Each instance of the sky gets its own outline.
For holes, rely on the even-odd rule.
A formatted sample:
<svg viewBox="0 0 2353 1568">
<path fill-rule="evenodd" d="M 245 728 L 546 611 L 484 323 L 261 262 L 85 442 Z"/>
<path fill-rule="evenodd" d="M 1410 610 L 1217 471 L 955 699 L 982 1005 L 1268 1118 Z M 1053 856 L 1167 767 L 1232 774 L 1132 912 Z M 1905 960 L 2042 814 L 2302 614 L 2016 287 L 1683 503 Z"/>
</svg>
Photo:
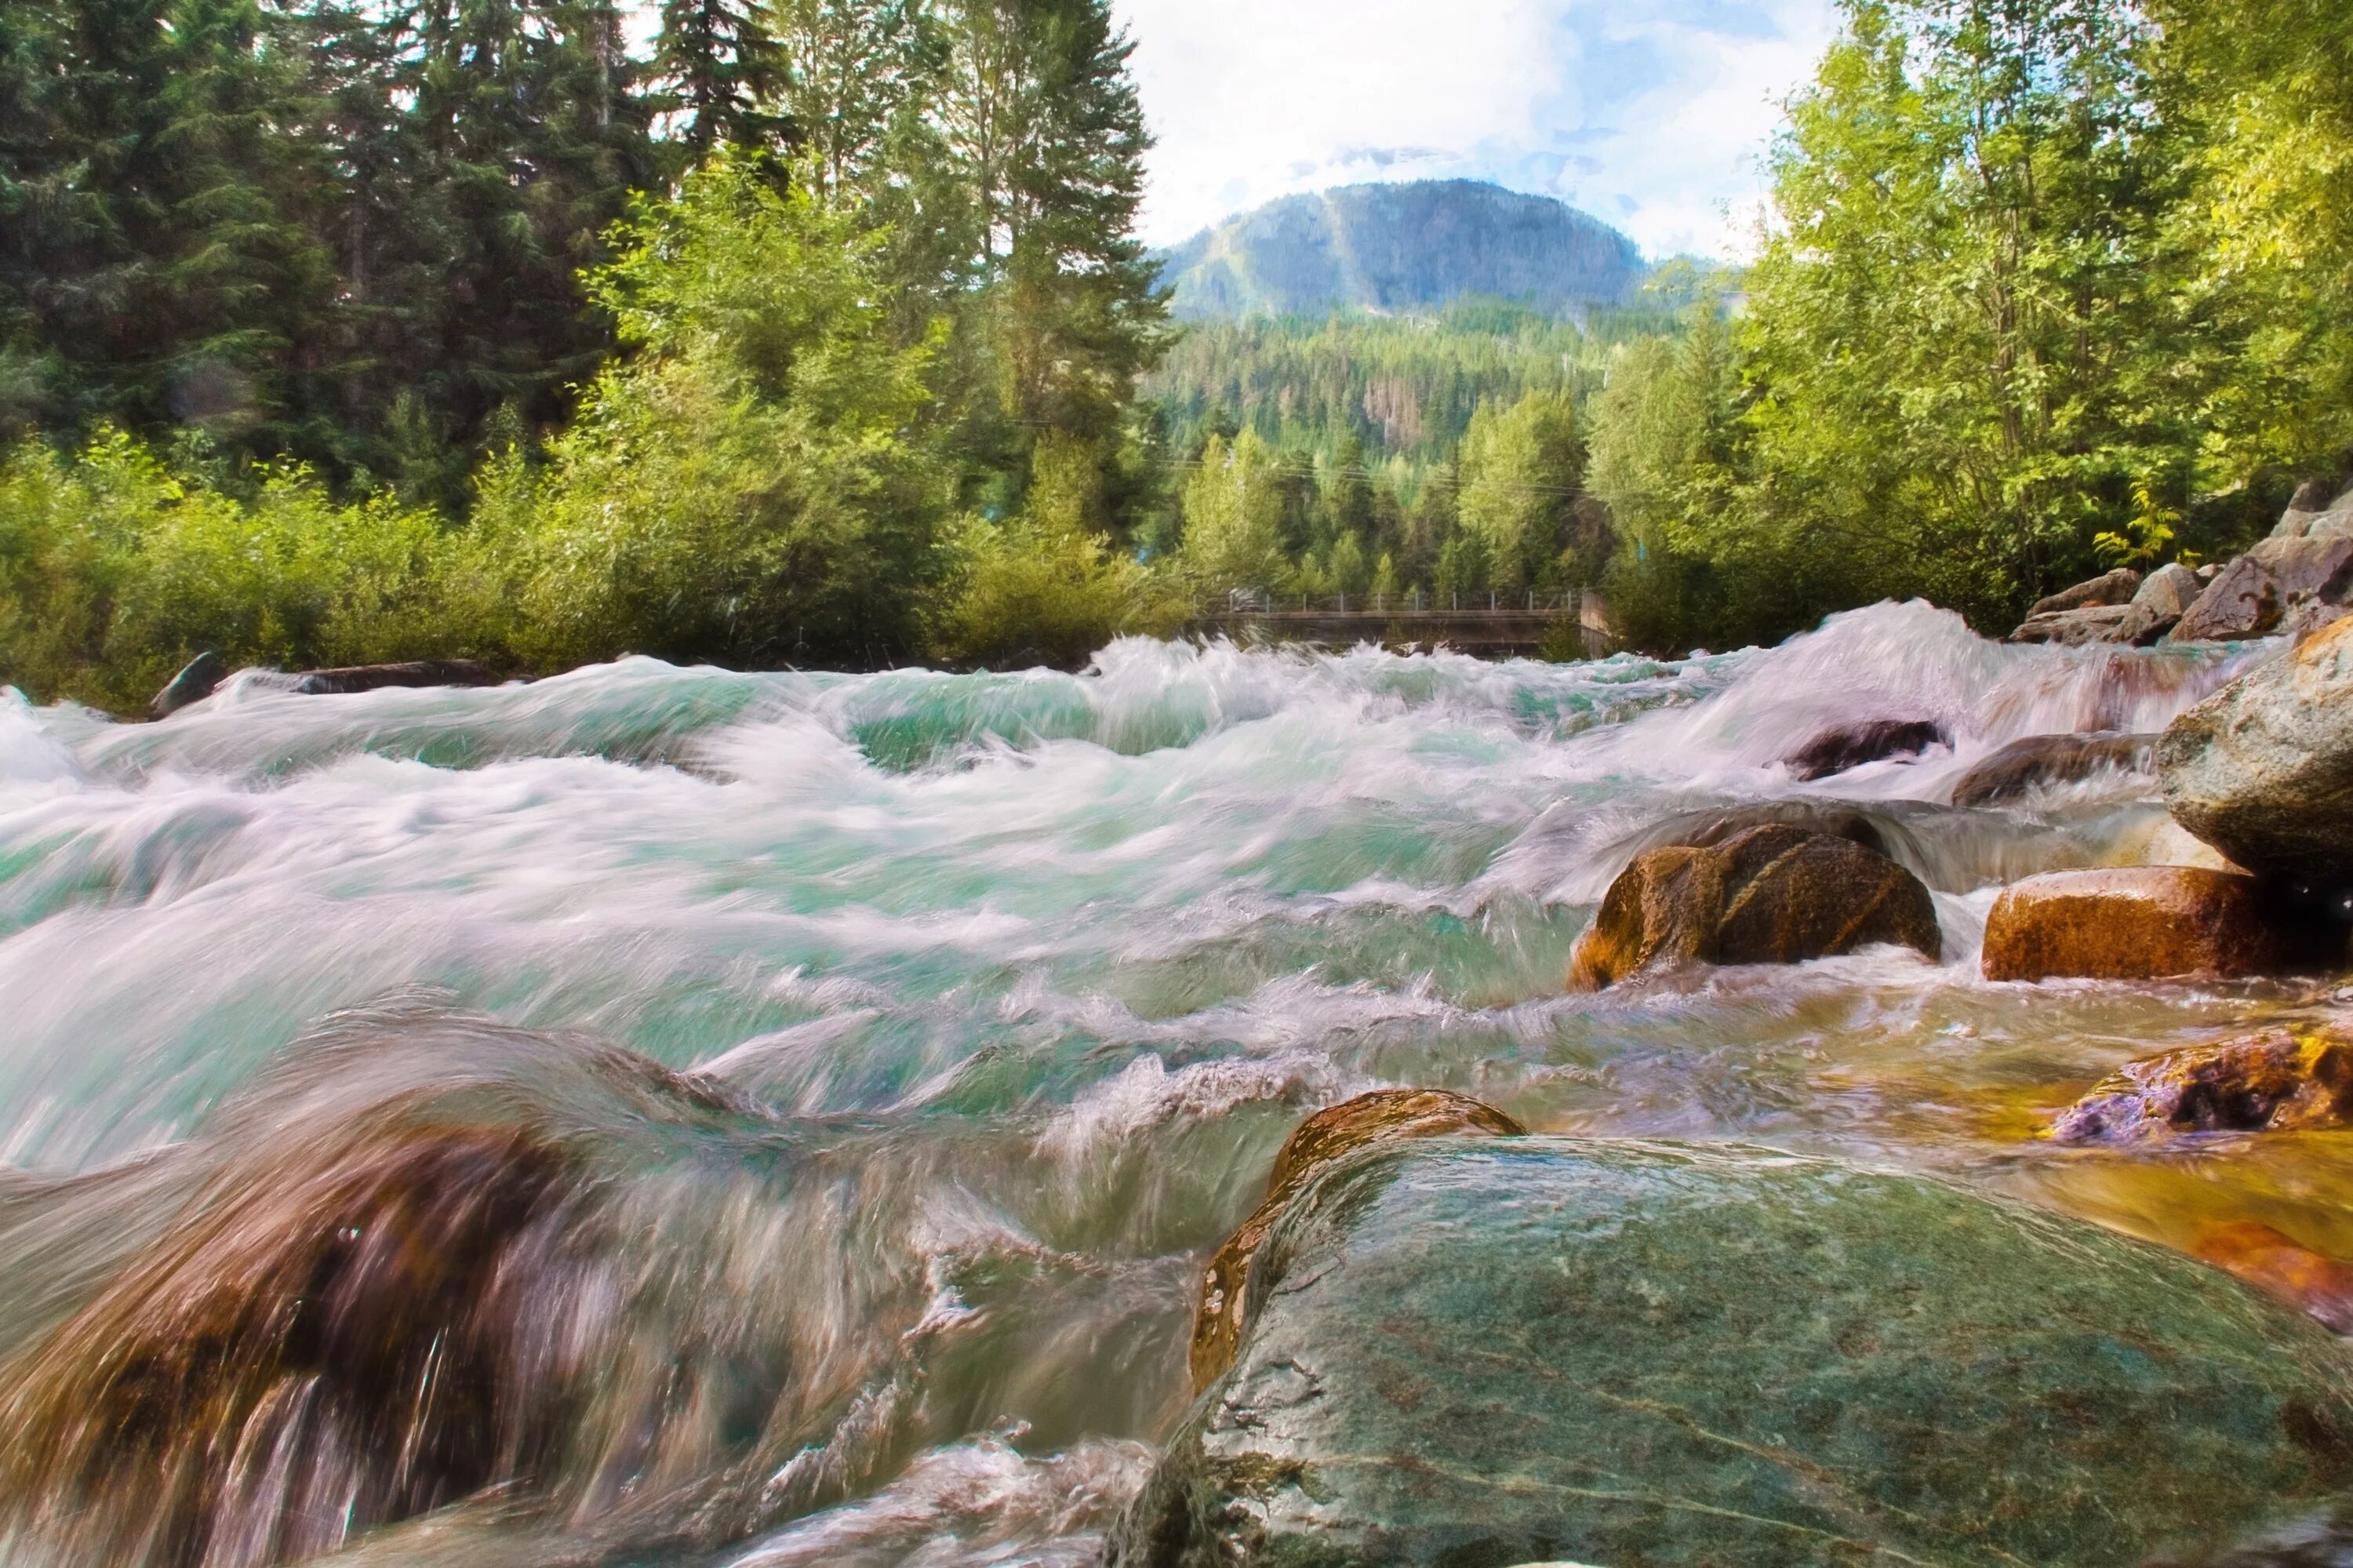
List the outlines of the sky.
<svg viewBox="0 0 2353 1568">
<path fill-rule="evenodd" d="M 1136 46 L 1133 65 L 1155 137 L 1142 238 L 1155 245 L 1174 243 L 1222 217 L 1288 194 L 1372 180 L 1468 177 L 1559 197 L 1621 228 L 1652 256 L 1746 257 L 1765 185 L 1761 157 L 1782 118 L 1778 103 L 1807 79 L 1835 27 L 1833 0 L 1113 0 Z"/>
</svg>

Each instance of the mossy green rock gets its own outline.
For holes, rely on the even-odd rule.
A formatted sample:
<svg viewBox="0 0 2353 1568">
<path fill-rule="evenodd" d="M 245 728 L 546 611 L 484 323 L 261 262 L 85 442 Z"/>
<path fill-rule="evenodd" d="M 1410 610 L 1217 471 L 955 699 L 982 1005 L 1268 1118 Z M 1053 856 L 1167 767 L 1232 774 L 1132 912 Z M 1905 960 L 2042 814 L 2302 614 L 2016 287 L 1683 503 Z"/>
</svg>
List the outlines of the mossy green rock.
<svg viewBox="0 0 2353 1568">
<path fill-rule="evenodd" d="M 2353 1482 L 2353 1357 L 2321 1328 L 2189 1258 L 1939 1182 L 1746 1150 L 1533 1139 L 1399 1145 L 1336 1163 L 1284 1213 L 1252 1266 L 1256 1313 L 1235 1365 L 1190 1411 L 1108 1549 L 1121 1568 L 1391 1563 L 1487 1568 L 1548 1559 L 1606 1564 L 2135 1563 L 2225 1543 L 2325 1508 Z"/>
</svg>

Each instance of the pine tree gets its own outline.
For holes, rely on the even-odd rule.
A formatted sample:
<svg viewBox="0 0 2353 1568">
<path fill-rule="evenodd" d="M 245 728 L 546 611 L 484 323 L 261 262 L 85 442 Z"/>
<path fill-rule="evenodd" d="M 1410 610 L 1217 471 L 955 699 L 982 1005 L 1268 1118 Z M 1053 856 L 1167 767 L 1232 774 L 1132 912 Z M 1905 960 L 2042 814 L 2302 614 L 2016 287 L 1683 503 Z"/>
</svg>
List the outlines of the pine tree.
<svg viewBox="0 0 2353 1568">
<path fill-rule="evenodd" d="M 662 86 L 663 104 L 674 122 L 674 140 L 690 163 L 700 163 L 715 146 L 727 145 L 754 151 L 782 152 L 791 141 L 792 122 L 776 109 L 789 79 L 784 57 L 758 0 L 664 0 L 652 71 Z"/>
</svg>

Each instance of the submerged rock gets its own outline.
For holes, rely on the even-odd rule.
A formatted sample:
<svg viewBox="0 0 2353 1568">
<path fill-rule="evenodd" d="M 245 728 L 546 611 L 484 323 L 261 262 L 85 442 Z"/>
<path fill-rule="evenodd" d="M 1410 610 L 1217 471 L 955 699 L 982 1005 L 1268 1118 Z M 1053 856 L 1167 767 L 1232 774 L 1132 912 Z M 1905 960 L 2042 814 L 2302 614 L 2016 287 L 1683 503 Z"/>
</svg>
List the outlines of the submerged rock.
<svg viewBox="0 0 2353 1568">
<path fill-rule="evenodd" d="M 2200 1235 L 2191 1254 L 2291 1305 L 2339 1335 L 2353 1334 L 2353 1266 L 2315 1251 L 2266 1224 L 2246 1222 L 2211 1227 Z"/>
<path fill-rule="evenodd" d="M 2353 536 L 2268 538 L 2224 566 L 2166 638 L 2171 642 L 2254 638 L 2283 630 L 2306 630 L 2344 614 L 2353 598 Z"/>
<path fill-rule="evenodd" d="M 151 701 L 149 711 L 152 717 L 159 720 L 211 694 L 228 673 L 227 666 L 217 654 L 209 651 L 198 653 Z"/>
<path fill-rule="evenodd" d="M 2330 890 L 2353 886 L 2353 618 L 2348 618 L 2301 642 L 2287 657 L 2254 670 L 2183 713 L 2167 729 L 2158 750 L 2158 775 L 2168 806 L 2182 827 L 2245 868 L 2326 897 Z"/>
<path fill-rule="evenodd" d="M 2013 741 L 1970 768 L 1954 786 L 1952 800 L 1956 807 L 1974 807 L 2021 795 L 2035 786 L 2078 781 L 2105 770 L 2138 771 L 2152 766 L 2157 736 L 2110 733 L 2035 736 Z"/>
<path fill-rule="evenodd" d="M 1987 980 L 2035 981 L 2062 977 L 2115 980 L 2224 979 L 2322 970 L 2343 956 L 2343 932 L 2309 919 L 2252 876 L 2190 866 L 2157 865 L 2046 873 L 2011 885 L 1998 898 L 1989 916 L 1980 963 Z"/>
<path fill-rule="evenodd" d="M 395 687 L 485 686 L 498 683 L 498 678 L 476 661 L 437 659 L 307 671 L 296 674 L 291 690 L 309 694 L 346 694 Z"/>
<path fill-rule="evenodd" d="M 1886 758 L 1915 757 L 1934 746 L 1950 743 L 1945 730 L 1933 721 L 1885 719 L 1824 730 L 1782 760 L 1799 780 L 1810 781 Z"/>
<path fill-rule="evenodd" d="M 1941 938 L 1930 894 L 1915 876 L 1883 855 L 1849 840 L 1781 824 L 1744 829 L 1714 846 L 1658 848 L 1640 855 L 1609 888 L 1599 911 L 1571 952 L 1570 987 L 1595 991 L 1628 978 L 1696 963 L 1789 963 L 1841 954 L 1882 942 L 1909 946 L 1935 959 L 1941 953 Z"/>
<path fill-rule="evenodd" d="M 1533 1139 L 1371 1149 L 1329 1167 L 1285 1206 L 1251 1268 L 1256 1310 L 1234 1367 L 1196 1403 L 1109 1545 L 1117 1568 L 1210 1568 L 1210 1564 L 1812 1563 L 1854 1561 L 2126 1564 L 2221 1543 L 2307 1511 L 2353 1481 L 2353 1357 L 2319 1326 L 2189 1257 L 1936 1182 L 1762 1151 Z"/>
<path fill-rule="evenodd" d="M 2070 1144 L 2129 1144 L 2202 1132 L 2281 1130 L 2343 1126 L 2353 1117 L 2353 1044 L 2327 1030 L 2296 1032 L 2284 1028 L 2178 1050 L 2126 1064 L 2055 1118 L 2051 1133 L 2055 1141 Z"/>
<path fill-rule="evenodd" d="M 1452 1135 L 1517 1136 L 1526 1131 L 1515 1119 L 1477 1100 L 1440 1089 L 1390 1089 L 1366 1094 L 1313 1115 L 1293 1132 L 1277 1155 L 1263 1202 L 1218 1251 L 1205 1275 L 1189 1352 L 1189 1366 L 1197 1393 L 1221 1374 L 1230 1364 L 1251 1308 L 1246 1283 L 1251 1262 L 1272 1224 L 1291 1198 L 1327 1164 L 1368 1145 Z"/>
</svg>

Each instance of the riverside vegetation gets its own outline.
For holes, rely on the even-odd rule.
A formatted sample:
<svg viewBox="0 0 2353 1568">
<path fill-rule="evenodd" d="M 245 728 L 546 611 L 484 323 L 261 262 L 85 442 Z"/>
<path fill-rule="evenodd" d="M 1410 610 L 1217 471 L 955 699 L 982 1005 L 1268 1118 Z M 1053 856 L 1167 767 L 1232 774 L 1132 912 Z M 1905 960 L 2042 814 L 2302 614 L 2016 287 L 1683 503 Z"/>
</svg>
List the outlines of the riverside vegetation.
<svg viewBox="0 0 2353 1568">
<path fill-rule="evenodd" d="M 1841 605 L 1922 594 L 1990 629 L 2099 567 L 2215 556 L 2253 539 L 2298 477 L 2338 472 L 2353 451 L 2352 101 L 2338 69 L 2353 25 L 2333 6 L 1856 1 L 1773 154 L 1774 201 L 1757 262 L 1736 277 L 1667 268 L 1647 295 L 1559 320 L 1507 302 L 1459 302 L 1429 320 L 1207 323 L 1176 348 L 1150 259 L 1131 236 L 1145 136 L 1122 39 L 1099 0 L 673 0 L 639 48 L 607 0 L 480 0 L 349 9 L 320 0 L 26 0 L 0 22 L 0 679 L 127 710 L 195 652 L 281 665 L 445 656 L 541 671 L 628 651 L 745 666 L 1077 662 L 1121 630 L 1166 631 L 1227 588 L 1358 594 L 1603 587 L 1638 646 L 1723 646 L 1782 635 Z"/>
</svg>

